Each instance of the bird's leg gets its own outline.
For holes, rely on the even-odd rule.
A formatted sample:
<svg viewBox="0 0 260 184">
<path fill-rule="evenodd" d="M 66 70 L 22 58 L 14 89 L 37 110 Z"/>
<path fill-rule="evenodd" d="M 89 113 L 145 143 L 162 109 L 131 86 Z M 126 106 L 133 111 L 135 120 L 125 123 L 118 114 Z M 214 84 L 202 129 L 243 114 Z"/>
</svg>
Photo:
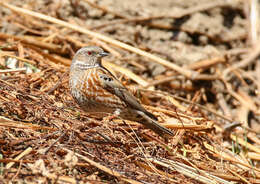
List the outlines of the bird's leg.
<svg viewBox="0 0 260 184">
<path fill-rule="evenodd" d="M 110 121 L 118 117 L 119 117 L 120 113 L 121 113 L 121 109 L 117 109 L 112 113 L 114 114 L 109 114 L 109 116 L 103 117 L 105 118 L 101 121 Z"/>
</svg>

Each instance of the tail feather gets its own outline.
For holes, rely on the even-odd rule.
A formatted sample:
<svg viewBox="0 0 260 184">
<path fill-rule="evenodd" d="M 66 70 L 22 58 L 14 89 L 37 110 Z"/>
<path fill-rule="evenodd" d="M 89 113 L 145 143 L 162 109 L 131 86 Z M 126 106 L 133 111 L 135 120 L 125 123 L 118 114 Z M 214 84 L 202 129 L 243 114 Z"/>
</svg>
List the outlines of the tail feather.
<svg viewBox="0 0 260 184">
<path fill-rule="evenodd" d="M 144 118 L 144 120 L 139 122 L 140 123 L 147 127 L 148 128 L 152 130 L 159 135 L 163 137 L 166 134 L 172 136 L 174 136 L 173 132 L 166 128 L 162 126 L 156 122 L 157 118 L 151 113 L 149 113 L 153 116 L 151 116 L 148 114 L 141 111 L 136 111 L 138 114 Z"/>
<path fill-rule="evenodd" d="M 145 111 L 144 114 L 148 116 L 150 117 L 148 118 L 151 118 L 153 120 L 158 121 L 158 118 L 151 113 L 147 111 Z M 142 114 L 141 116 L 143 117 Z"/>
</svg>

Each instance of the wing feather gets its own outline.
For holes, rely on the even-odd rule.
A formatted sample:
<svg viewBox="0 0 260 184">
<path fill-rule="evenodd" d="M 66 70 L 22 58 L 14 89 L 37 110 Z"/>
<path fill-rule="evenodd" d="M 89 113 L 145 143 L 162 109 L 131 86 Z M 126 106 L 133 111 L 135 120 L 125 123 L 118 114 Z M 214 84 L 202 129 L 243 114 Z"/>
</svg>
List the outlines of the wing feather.
<svg viewBox="0 0 260 184">
<path fill-rule="evenodd" d="M 157 118 L 151 113 L 146 110 L 138 101 L 128 90 L 125 86 L 114 77 L 113 74 L 106 69 L 105 68 L 101 68 L 103 69 L 103 73 L 99 75 L 100 80 L 102 84 L 105 89 L 118 97 L 123 101 L 130 107 L 134 109 L 134 110 L 138 110 L 144 112 L 146 115 L 155 120 L 157 120 Z"/>
</svg>

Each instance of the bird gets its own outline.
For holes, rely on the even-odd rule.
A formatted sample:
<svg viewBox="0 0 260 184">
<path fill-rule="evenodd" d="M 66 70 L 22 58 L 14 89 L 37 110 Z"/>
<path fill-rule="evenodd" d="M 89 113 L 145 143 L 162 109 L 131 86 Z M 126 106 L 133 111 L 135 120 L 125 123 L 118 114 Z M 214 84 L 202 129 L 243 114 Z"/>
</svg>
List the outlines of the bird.
<svg viewBox="0 0 260 184">
<path fill-rule="evenodd" d="M 113 114 L 123 119 L 128 120 L 135 121 L 150 129 L 162 137 L 169 136 L 173 136 L 173 132 L 170 130 L 157 123 L 157 117 L 146 110 L 132 93 L 106 68 L 102 64 L 102 58 L 110 54 L 106 52 L 100 47 L 96 46 L 87 46 L 78 50 L 74 56 L 70 67 L 69 84 L 70 91 L 72 96 L 79 106 L 87 113 L 94 114 L 99 117 L 105 117 L 109 114 Z"/>
</svg>

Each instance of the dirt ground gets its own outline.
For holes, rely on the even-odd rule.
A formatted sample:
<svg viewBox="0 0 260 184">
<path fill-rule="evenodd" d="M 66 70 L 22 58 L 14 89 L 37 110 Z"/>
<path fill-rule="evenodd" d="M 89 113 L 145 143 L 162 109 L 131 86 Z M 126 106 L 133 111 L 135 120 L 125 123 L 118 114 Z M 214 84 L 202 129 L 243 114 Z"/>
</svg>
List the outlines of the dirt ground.
<svg viewBox="0 0 260 184">
<path fill-rule="evenodd" d="M 260 76 L 259 1 L 181 0 L 134 0 L 130 1 L 114 0 L 40 0 L 36 1 L 30 0 L 0 2 L 0 167 L 0 183 L 159 183 L 260 183 Z M 168 139 L 164 139 L 137 123 L 115 118 L 96 119 L 80 109 L 71 97 L 68 82 L 68 72 L 71 61 L 76 51 L 82 47 L 90 45 L 98 45 L 111 54 L 102 61 L 103 65 L 113 72 L 118 78 L 139 100 L 145 107 L 157 117 L 159 122 L 174 132 L 174 136 Z"/>
</svg>

